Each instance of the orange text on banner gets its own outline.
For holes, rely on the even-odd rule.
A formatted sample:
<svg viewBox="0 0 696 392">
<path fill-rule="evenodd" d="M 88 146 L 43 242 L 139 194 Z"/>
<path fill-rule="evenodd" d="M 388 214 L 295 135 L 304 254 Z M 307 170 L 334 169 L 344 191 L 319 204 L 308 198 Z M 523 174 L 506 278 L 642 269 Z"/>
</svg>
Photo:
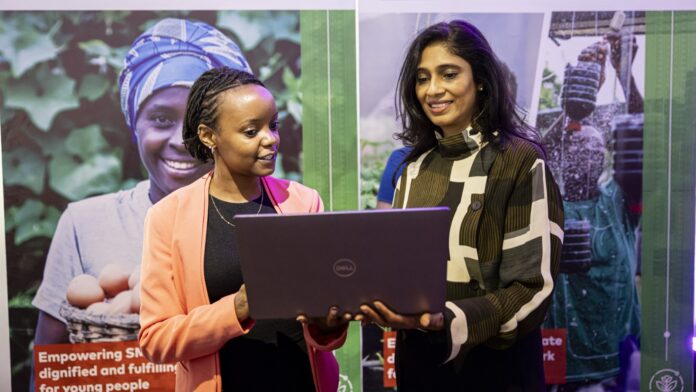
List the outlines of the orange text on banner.
<svg viewBox="0 0 696 392">
<path fill-rule="evenodd" d="M 118 342 L 38 345 L 33 349 L 36 392 L 100 392 L 133 391 L 173 391 L 175 385 L 174 364 L 155 364 L 144 358 L 136 341 Z"/>
<path fill-rule="evenodd" d="M 566 359 L 567 333 L 567 329 L 542 329 L 543 360 L 546 384 L 565 384 L 566 380 Z"/>
<path fill-rule="evenodd" d="M 384 331 L 383 336 L 383 353 L 384 363 L 383 368 L 384 370 L 383 377 L 384 388 L 391 388 L 396 386 L 395 352 L 396 340 L 396 331 Z"/>
</svg>

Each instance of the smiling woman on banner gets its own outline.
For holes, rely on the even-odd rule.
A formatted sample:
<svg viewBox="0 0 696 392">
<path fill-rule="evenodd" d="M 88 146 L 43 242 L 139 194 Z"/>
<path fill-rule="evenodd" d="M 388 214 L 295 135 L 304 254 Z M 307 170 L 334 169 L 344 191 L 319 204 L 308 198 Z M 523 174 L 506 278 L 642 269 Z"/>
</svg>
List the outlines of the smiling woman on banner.
<svg viewBox="0 0 696 392">
<path fill-rule="evenodd" d="M 397 329 L 396 358 L 398 391 L 545 391 L 540 326 L 546 312 L 558 270 L 563 233 L 563 210 L 559 191 L 547 167 L 544 154 L 533 132 L 517 114 L 504 71 L 486 39 L 476 27 L 466 22 L 457 20 L 430 26 L 418 34 L 410 46 L 400 73 L 397 97 L 403 129 L 399 137 L 414 148 L 405 159 L 407 166 L 398 182 L 393 208 L 448 206 L 452 212 L 447 267 L 447 300 L 444 312 L 414 316 L 396 314 L 385 304 L 377 301 L 360 307 L 363 313 L 356 318 Z"/>
<path fill-rule="evenodd" d="M 332 308 L 325 319 L 253 320 L 254 308 L 249 309 L 238 253 L 234 239 L 236 229 L 231 219 L 238 214 L 314 213 L 324 210 L 318 191 L 295 182 L 272 177 L 280 143 L 278 113 L 273 96 L 259 80 L 249 73 L 228 68 L 207 71 L 194 83 L 188 100 L 184 134 L 184 142 L 191 156 L 202 162 L 214 161 L 214 170 L 193 183 L 170 194 L 149 210 L 146 220 L 141 277 L 141 328 L 139 339 L 144 355 L 154 362 L 177 363 L 177 390 L 184 391 L 303 391 L 314 390 L 335 392 L 338 385 L 338 369 L 336 360 L 331 351 L 344 343 L 350 314 L 339 316 L 339 309 Z"/>
<path fill-rule="evenodd" d="M 225 66 L 250 71 L 249 66 L 237 45 L 219 31 L 204 23 L 178 19 L 164 19 L 154 25 L 135 40 L 124 61 L 124 67 L 119 78 L 122 110 L 129 128 L 133 133 L 142 162 L 150 178 L 138 184 L 132 189 L 95 197 L 69 204 L 59 221 L 47 258 L 42 283 L 32 303 L 40 310 L 34 344 L 66 343 L 68 339 L 65 321 L 59 314 L 69 284 L 74 277 L 84 273 L 97 277 L 106 265 L 116 263 L 129 271 L 139 268 L 142 252 L 143 224 L 147 210 L 166 195 L 178 188 L 188 184 L 210 170 L 211 166 L 194 159 L 188 154 L 182 142 L 181 131 L 185 113 L 186 100 L 192 84 L 203 72 L 214 67 Z"/>
</svg>

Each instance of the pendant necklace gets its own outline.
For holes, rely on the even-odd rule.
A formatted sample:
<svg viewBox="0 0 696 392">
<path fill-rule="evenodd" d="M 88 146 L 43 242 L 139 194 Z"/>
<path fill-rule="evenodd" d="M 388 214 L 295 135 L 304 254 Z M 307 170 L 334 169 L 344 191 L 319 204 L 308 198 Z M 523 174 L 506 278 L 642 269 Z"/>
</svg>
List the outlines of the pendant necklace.
<svg viewBox="0 0 696 392">
<path fill-rule="evenodd" d="M 230 226 L 235 227 L 236 227 L 233 223 L 229 222 L 222 214 L 218 208 L 215 202 L 215 198 L 211 195 L 209 195 L 214 208 L 219 216 L 224 222 Z M 259 214 L 263 206 L 264 198 L 264 191 L 262 186 L 261 191 L 261 201 L 260 201 L 258 210 L 257 210 L 255 215 Z"/>
</svg>

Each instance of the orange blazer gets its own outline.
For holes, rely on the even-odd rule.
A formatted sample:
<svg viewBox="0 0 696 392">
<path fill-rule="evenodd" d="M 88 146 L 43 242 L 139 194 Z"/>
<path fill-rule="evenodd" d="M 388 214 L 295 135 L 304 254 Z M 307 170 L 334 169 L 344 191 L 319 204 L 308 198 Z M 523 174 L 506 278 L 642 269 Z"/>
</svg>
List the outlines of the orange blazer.
<svg viewBox="0 0 696 392">
<path fill-rule="evenodd" d="M 234 293 L 210 304 L 203 269 L 211 172 L 193 183 L 172 193 L 151 207 L 146 216 L 141 274 L 141 298 L 139 343 L 143 353 L 150 361 L 161 363 L 176 363 L 176 391 L 222 391 L 218 352 L 227 341 L 247 333 L 253 326 L 253 322 L 240 324 L 235 314 Z M 316 390 L 336 392 L 338 383 L 338 365 L 331 351 L 344 343 L 347 328 L 332 336 L 321 335 L 313 327 L 304 330 Z M 295 212 L 322 212 L 323 204 L 317 191 L 295 182 L 265 176 L 262 180 L 265 189 L 278 213 Z"/>
</svg>

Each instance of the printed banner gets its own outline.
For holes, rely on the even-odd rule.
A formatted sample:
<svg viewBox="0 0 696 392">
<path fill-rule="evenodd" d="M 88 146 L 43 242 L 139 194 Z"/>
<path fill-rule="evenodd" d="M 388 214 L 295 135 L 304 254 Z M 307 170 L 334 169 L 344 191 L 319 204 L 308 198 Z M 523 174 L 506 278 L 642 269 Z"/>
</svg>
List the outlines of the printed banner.
<svg viewBox="0 0 696 392">
<path fill-rule="evenodd" d="M 360 72 L 360 153 L 361 209 L 389 208 L 392 202 L 395 180 L 400 174 L 396 170 L 408 151 L 392 137 L 402 126 L 396 115 L 394 106 L 397 78 L 408 45 L 418 31 L 438 22 L 460 18 L 471 22 L 482 31 L 503 63 L 507 80 L 520 106 L 528 113 L 533 105 L 533 91 L 544 15 L 540 13 L 517 14 L 503 13 L 361 13 L 359 17 L 360 40 L 359 44 Z M 384 344 L 382 330 L 374 325 L 367 325 L 363 330 L 363 352 L 362 356 L 364 389 L 370 391 L 394 390 L 388 370 L 386 352 L 382 357 Z M 383 34 L 388 25 L 390 34 Z"/>
<path fill-rule="evenodd" d="M 145 359 L 135 340 L 124 342 L 38 345 L 34 347 L 34 359 L 36 378 L 36 391 L 65 392 L 77 391 L 90 392 L 141 391 L 173 391 L 175 385 L 174 364 L 153 364 Z"/>
<path fill-rule="evenodd" d="M 33 362 L 32 346 L 37 348 L 36 354 L 119 347 L 107 341 L 131 341 L 137 338 L 139 301 L 138 276 L 142 245 L 143 222 L 148 208 L 167 194 L 195 180 L 212 168 L 193 159 L 183 146 L 181 132 L 189 86 L 206 68 L 203 61 L 252 71 L 275 96 L 282 141 L 274 175 L 302 181 L 302 107 L 300 45 L 300 12 L 296 11 L 12 11 L 0 13 L 0 74 L 5 222 L 13 390 L 28 390 L 33 380 L 46 388 L 60 384 L 44 377 L 62 371 L 92 374 L 94 367 L 82 361 L 43 365 Z M 106 377 L 101 383 L 104 389 L 142 388 L 144 384 L 122 384 L 144 380 L 150 390 L 171 390 L 171 377 Z M 158 39 L 133 41 L 149 28 Z M 68 342 L 88 344 L 72 350 L 61 344 Z M 103 377 L 101 363 L 97 363 L 97 378 Z M 177 46 L 178 39 L 189 43 Z"/>
<path fill-rule="evenodd" d="M 355 13 L 351 11 L 324 11 L 301 11 L 301 35 L 302 45 L 304 109 L 303 114 L 303 171 L 305 183 L 319 191 L 326 211 L 354 210 L 358 208 L 358 161 L 356 141 L 356 107 L 357 93 L 355 89 L 356 63 L 346 59 L 355 59 Z M 345 344 L 334 352 L 340 365 L 339 392 L 362 392 L 361 355 L 361 329 L 359 323 L 352 321 Z"/>
<path fill-rule="evenodd" d="M 542 329 L 542 342 L 543 352 L 544 370 L 547 384 L 565 384 L 566 380 L 566 359 L 567 333 L 565 329 Z"/>
<path fill-rule="evenodd" d="M 636 341 L 640 333 L 640 316 L 636 282 L 640 276 L 640 264 L 637 255 L 640 240 L 642 200 L 645 55 L 645 13 L 629 11 L 603 12 L 552 12 L 542 55 L 544 65 L 536 125 L 541 134 L 549 168 L 559 186 L 564 203 L 565 230 L 560 269 L 544 328 L 567 330 L 565 378 L 567 387 L 592 386 L 602 388 L 607 383 L 616 383 L 623 389 L 628 382 L 637 382 L 639 376 L 631 366 L 631 353 L 637 349 Z"/>
<path fill-rule="evenodd" d="M 383 386 L 386 388 L 392 388 L 397 386 L 396 381 L 396 367 L 395 363 L 396 341 L 396 331 L 384 331 L 383 336 L 383 358 L 384 362 L 383 369 L 384 367 Z"/>
<path fill-rule="evenodd" d="M 640 362 L 641 390 L 650 392 L 667 391 L 692 391 L 694 384 L 694 352 L 693 348 L 694 322 L 693 295 L 695 218 L 696 140 L 696 53 L 696 11 L 681 12 L 649 12 L 646 16 L 646 66 L 651 72 L 646 79 L 645 136 L 645 182 L 644 195 L 646 206 L 644 214 L 642 252 L 643 268 L 641 297 L 643 305 Z"/>
<path fill-rule="evenodd" d="M 327 210 L 390 207 L 395 167 L 386 163 L 403 159 L 405 150 L 392 136 L 402 128 L 394 113 L 394 88 L 407 44 L 420 29 L 443 20 L 462 18 L 480 27 L 501 59 L 521 110 L 540 132 L 551 170 L 563 193 L 566 216 L 562 266 L 544 328 L 544 365 L 551 392 L 584 388 L 626 390 L 688 390 L 693 383 L 691 347 L 693 308 L 674 293 L 693 293 L 694 155 L 694 12 L 587 11 L 512 13 L 493 6 L 491 13 L 361 13 L 357 46 L 353 11 L 0 11 L 0 123 L 2 131 L 3 181 L 12 390 L 100 391 L 173 390 L 173 366 L 150 363 L 140 356 L 136 340 L 139 327 L 137 288 L 143 216 L 151 204 L 210 168 L 191 168 L 178 140 L 162 138 L 180 125 L 182 95 L 164 99 L 179 102 L 141 117 L 140 101 L 122 111 L 120 73 L 138 35 L 167 18 L 204 22 L 235 42 L 252 71 L 272 90 L 278 107 L 282 141 L 275 175 L 297 180 L 319 189 Z M 340 391 L 394 391 L 395 371 L 391 373 L 389 337 L 374 324 L 361 328 L 353 322 L 346 345 L 335 353 L 341 364 Z M 153 125 L 143 138 L 137 136 L 128 125 L 146 117 Z M 356 69 L 359 65 L 360 117 L 356 118 Z M 174 156 L 163 157 L 162 151 L 175 151 Z M 354 63 L 357 48 L 361 64 Z M 443 2 L 433 9 L 448 9 Z"/>
</svg>

